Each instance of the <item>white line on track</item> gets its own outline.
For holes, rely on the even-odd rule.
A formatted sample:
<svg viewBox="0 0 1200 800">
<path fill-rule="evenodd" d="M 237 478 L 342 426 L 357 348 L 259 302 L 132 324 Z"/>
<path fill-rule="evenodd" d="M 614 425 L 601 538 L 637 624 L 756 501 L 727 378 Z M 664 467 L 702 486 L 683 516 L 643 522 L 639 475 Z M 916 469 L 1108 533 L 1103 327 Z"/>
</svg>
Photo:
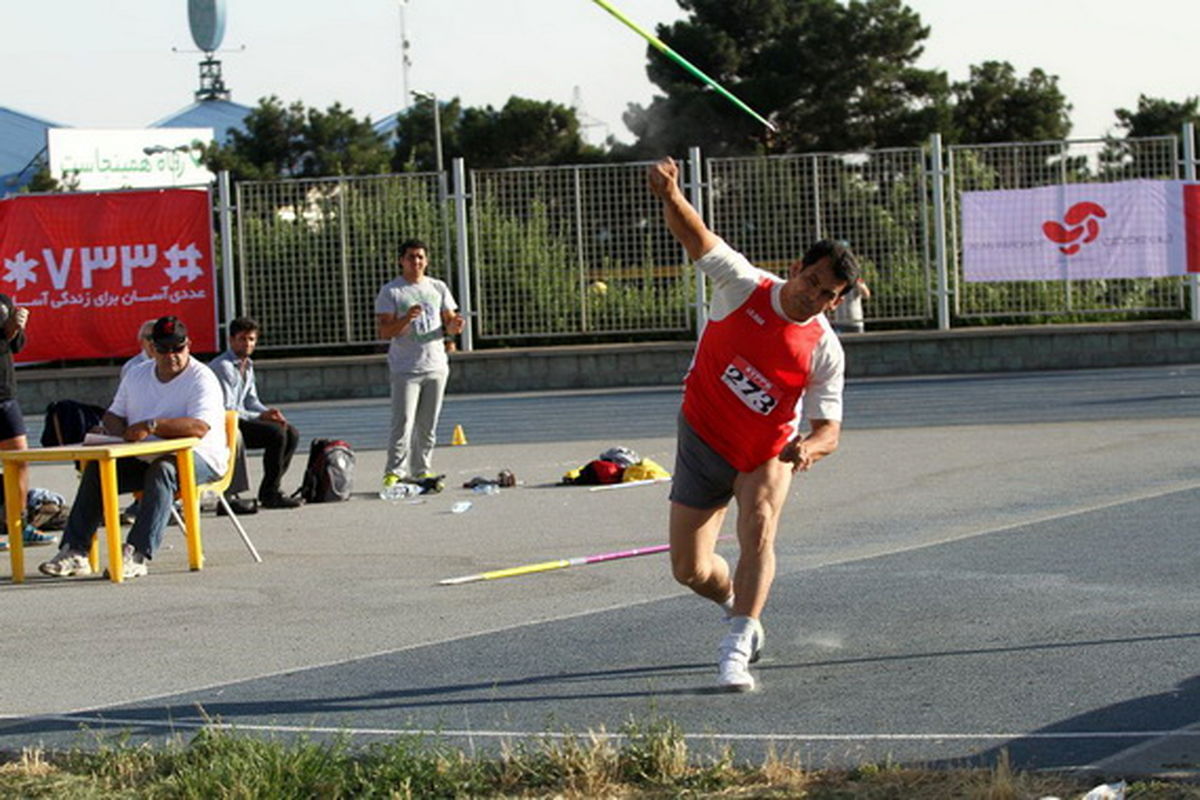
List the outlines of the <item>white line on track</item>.
<svg viewBox="0 0 1200 800">
<path fill-rule="evenodd" d="M 89 714 L 66 714 L 23 718 L 24 721 L 53 721 L 95 725 L 119 726 L 132 729 L 148 728 L 197 730 L 201 729 L 279 733 L 379 736 L 415 736 L 451 738 L 519 739 L 562 739 L 585 738 L 595 735 L 612 740 L 627 739 L 625 734 L 591 731 L 528 731 L 467 729 L 367 728 L 260 724 L 178 719 L 160 721 Z M 1172 738 L 1200 738 L 1200 729 L 1174 730 L 1102 731 L 953 732 L 935 733 L 721 733 L 683 734 L 683 739 L 697 741 L 850 742 L 891 741 L 966 741 L 1151 739 Z"/>
</svg>

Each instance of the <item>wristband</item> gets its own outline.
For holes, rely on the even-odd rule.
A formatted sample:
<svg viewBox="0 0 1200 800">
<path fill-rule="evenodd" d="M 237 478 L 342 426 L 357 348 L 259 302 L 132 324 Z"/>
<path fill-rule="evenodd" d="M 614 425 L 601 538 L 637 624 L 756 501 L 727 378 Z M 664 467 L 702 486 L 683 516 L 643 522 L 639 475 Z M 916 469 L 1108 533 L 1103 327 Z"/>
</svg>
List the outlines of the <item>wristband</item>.
<svg viewBox="0 0 1200 800">
<path fill-rule="evenodd" d="M 147 426 L 148 433 L 154 434 L 156 430 L 158 425 L 157 418 L 152 418 L 149 422 Z"/>
</svg>

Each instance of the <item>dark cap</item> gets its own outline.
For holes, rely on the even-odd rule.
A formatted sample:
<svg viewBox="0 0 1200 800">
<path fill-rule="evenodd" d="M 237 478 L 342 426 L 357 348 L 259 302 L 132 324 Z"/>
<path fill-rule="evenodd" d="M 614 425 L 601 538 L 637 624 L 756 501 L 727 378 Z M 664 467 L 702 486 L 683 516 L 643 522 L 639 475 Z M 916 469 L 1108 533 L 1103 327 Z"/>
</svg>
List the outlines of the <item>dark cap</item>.
<svg viewBox="0 0 1200 800">
<path fill-rule="evenodd" d="M 184 323 L 175 316 L 165 316 L 158 319 L 154 324 L 150 337 L 155 347 L 173 348 L 178 347 L 186 342 L 188 337 L 187 329 Z"/>
</svg>

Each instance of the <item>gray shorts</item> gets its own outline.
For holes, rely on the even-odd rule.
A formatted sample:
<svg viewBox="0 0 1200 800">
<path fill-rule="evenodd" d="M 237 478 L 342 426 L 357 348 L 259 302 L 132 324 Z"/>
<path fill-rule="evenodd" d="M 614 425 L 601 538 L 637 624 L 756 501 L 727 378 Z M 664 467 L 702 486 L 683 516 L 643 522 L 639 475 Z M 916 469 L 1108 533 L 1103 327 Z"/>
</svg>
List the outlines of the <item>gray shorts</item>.
<svg viewBox="0 0 1200 800">
<path fill-rule="evenodd" d="M 709 509 L 722 507 L 728 504 L 733 495 L 733 483 L 739 471 L 708 445 L 689 425 L 681 412 L 678 416 L 677 451 L 670 495 L 671 501 L 696 509 Z"/>
</svg>

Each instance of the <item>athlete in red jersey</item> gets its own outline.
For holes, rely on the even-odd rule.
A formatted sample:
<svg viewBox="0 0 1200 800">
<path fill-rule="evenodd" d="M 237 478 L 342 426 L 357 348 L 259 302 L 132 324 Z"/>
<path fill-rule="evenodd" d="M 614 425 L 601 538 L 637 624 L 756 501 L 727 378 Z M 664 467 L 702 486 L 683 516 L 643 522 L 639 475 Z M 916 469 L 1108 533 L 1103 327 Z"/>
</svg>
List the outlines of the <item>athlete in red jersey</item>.
<svg viewBox="0 0 1200 800">
<path fill-rule="evenodd" d="M 844 360 L 842 348 L 824 314 L 837 306 L 859 275 L 855 258 L 844 246 L 825 239 L 811 246 L 802 259 L 790 265 L 786 281 L 755 267 L 710 231 L 679 189 L 677 165 L 668 157 L 649 168 L 649 190 L 662 201 L 666 223 L 697 267 L 713 281 L 714 290 L 709 319 L 686 377 L 671 498 L 670 533 L 672 568 L 676 580 L 726 608 L 731 628 L 720 646 L 719 686 L 731 691 L 748 691 L 756 686 L 748 665 L 758 658 L 764 635 L 760 620 L 775 573 L 774 539 L 794 471 L 805 470 L 837 449 L 840 431 Z M 738 499 L 737 531 L 740 553 L 735 571 L 714 549 L 730 498 Z M 801 418 L 809 425 L 807 436 L 800 433 Z"/>
</svg>

